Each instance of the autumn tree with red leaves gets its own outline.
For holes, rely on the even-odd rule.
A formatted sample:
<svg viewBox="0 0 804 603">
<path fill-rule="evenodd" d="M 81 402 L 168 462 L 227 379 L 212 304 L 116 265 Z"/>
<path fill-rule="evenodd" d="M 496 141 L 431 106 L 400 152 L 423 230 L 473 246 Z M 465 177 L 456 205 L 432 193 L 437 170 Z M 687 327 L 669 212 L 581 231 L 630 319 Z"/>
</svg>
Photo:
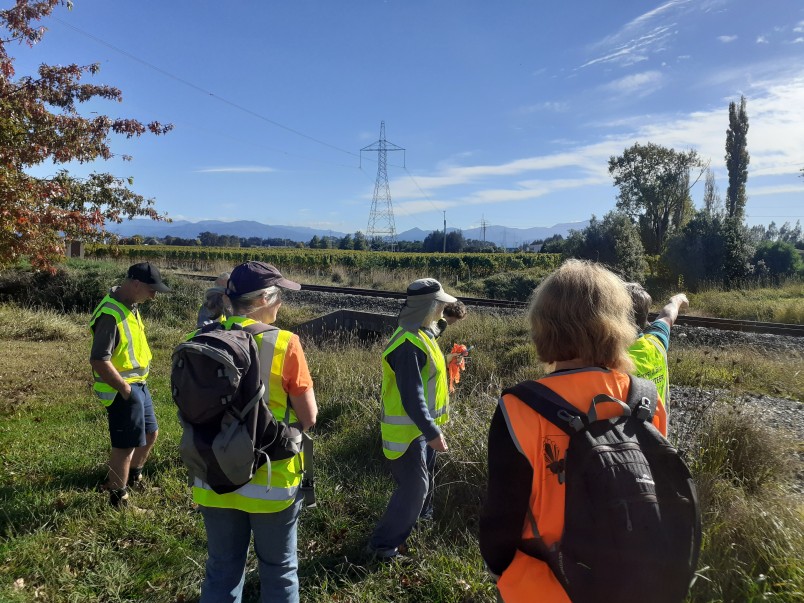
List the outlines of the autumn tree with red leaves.
<svg viewBox="0 0 804 603">
<path fill-rule="evenodd" d="M 159 135 L 171 130 L 172 126 L 153 122 L 145 124 L 133 119 L 113 118 L 103 115 L 86 118 L 79 113 L 79 104 L 98 98 L 122 102 L 122 92 L 115 87 L 81 82 L 85 75 L 93 76 L 99 71 L 99 65 L 80 66 L 75 64 L 60 66 L 40 65 L 36 75 L 17 75 L 9 51 L 10 46 L 32 46 L 41 40 L 46 28 L 33 25 L 52 13 L 57 6 L 72 7 L 72 2 L 63 0 L 16 0 L 14 8 L 0 11 L 0 162 L 0 267 L 27 256 L 35 268 L 53 271 L 53 265 L 63 254 L 62 237 L 90 242 L 106 240 L 105 225 L 142 215 L 159 221 L 166 218 L 154 209 L 154 200 L 145 198 L 129 189 L 131 181 L 105 173 L 93 173 L 86 178 L 76 178 L 63 168 L 47 178 L 32 177 L 26 170 L 49 160 L 56 165 L 74 161 L 85 163 L 113 158 L 110 144 L 112 136 L 138 137 L 147 132 Z"/>
</svg>

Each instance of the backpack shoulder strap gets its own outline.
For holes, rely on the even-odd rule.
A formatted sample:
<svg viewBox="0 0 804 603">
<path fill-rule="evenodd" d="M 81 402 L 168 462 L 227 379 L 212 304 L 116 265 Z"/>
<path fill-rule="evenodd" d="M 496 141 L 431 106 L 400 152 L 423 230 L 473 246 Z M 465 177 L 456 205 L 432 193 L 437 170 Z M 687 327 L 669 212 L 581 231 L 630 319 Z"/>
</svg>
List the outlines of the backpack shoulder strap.
<svg viewBox="0 0 804 603">
<path fill-rule="evenodd" d="M 254 336 L 270 331 L 279 330 L 278 327 L 259 322 L 257 323 L 253 323 L 242 327 L 243 330 L 249 333 Z"/>
<path fill-rule="evenodd" d="M 572 435 L 584 428 L 587 423 L 586 416 L 562 397 L 548 387 L 536 381 L 526 381 L 504 390 L 501 395 L 512 394 L 539 414 L 545 419 L 569 435 Z"/>
<path fill-rule="evenodd" d="M 635 376 L 631 375 L 629 391 L 626 403 L 631 410 L 632 416 L 636 416 L 639 419 L 648 422 L 652 420 L 657 408 L 658 402 L 658 393 L 656 385 L 653 381 Z"/>
</svg>

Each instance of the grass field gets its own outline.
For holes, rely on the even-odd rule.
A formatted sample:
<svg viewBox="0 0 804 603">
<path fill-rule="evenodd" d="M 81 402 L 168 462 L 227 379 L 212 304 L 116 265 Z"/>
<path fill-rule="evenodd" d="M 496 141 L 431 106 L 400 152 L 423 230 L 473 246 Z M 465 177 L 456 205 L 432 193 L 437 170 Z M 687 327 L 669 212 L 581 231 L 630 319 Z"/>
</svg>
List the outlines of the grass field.
<svg viewBox="0 0 804 603">
<path fill-rule="evenodd" d="M 198 597 L 206 551 L 202 520 L 193 508 L 177 448 L 180 432 L 168 386 L 169 357 L 173 347 L 192 326 L 180 312 L 200 290 L 182 289 L 172 301 L 166 296 L 149 311 L 148 333 L 155 355 L 150 382 L 160 423 L 160 438 L 145 472 L 152 490 L 134 495 L 136 504 L 151 511 L 147 516 L 114 512 L 94 486 L 104 479 L 108 442 L 105 412 L 89 391 L 87 312 L 32 310 L 12 304 L 0 305 L 0 353 L 3 358 L 0 392 L 0 602 L 192 602 Z M 477 545 L 477 518 L 485 486 L 486 432 L 501 386 L 541 375 L 522 320 L 473 314 L 447 332 L 442 345 L 458 341 L 476 345 L 472 363 L 452 401 L 452 418 L 446 432 L 451 452 L 441 456 L 437 475 L 436 523 L 411 537 L 414 563 L 375 565 L 361 551 L 391 492 L 392 482 L 383 464 L 377 421 L 382 341 L 372 345 L 345 342 L 323 345 L 305 344 L 320 407 L 319 423 L 315 428 L 319 507 L 301 515 L 299 540 L 302 599 L 307 602 L 494 602 L 494 587 L 484 571 Z M 804 522 L 800 500 L 790 496 L 787 484 L 795 461 L 788 442 L 747 419 L 734 422 L 731 414 L 715 417 L 690 450 L 704 505 L 705 539 L 700 576 L 692 591 L 691 601 L 800 601 L 804 592 Z M 760 393 L 779 388 L 789 397 L 803 400 L 802 359 L 779 354 L 758 357 L 736 348 L 716 356 L 686 349 L 683 356 L 670 346 L 673 384 Z M 310 317 L 309 309 L 294 306 L 291 298 L 280 313 L 280 326 L 291 328 Z M 245 600 L 257 601 L 258 580 L 254 558 L 249 561 Z M 735 385 L 736 372 L 744 377 Z"/>
</svg>

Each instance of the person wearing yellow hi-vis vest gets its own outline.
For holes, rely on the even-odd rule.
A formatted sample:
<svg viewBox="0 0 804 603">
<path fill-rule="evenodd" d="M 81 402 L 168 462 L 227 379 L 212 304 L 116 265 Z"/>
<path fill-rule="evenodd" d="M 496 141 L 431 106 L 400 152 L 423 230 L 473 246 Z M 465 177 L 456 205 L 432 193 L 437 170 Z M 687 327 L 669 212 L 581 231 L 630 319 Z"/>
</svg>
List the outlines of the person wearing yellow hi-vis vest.
<svg viewBox="0 0 804 603">
<path fill-rule="evenodd" d="M 285 460 L 273 461 L 260 467 L 249 482 L 230 493 L 218 494 L 200 479 L 193 477 L 193 501 L 198 504 L 206 528 L 208 556 L 200 603 L 241 602 L 249 543 L 253 532 L 261 586 L 261 600 L 282 603 L 299 603 L 297 547 L 297 525 L 303 497 L 299 487 L 302 479 L 302 453 Z M 285 330 L 275 329 L 254 336 L 259 350 L 261 380 L 266 388 L 266 403 L 276 419 L 307 430 L 314 426 L 318 414 L 312 379 L 297 335 Z M 225 289 L 234 313 L 222 323 L 229 330 L 236 322 L 244 326 L 256 323 L 273 324 L 281 304 L 281 289 L 300 290 L 299 284 L 284 278 L 276 267 L 263 262 L 250 261 L 239 265 L 232 272 Z"/>
<path fill-rule="evenodd" d="M 637 338 L 629 348 L 629 354 L 635 365 L 635 375 L 652 381 L 656 384 L 660 399 L 657 415 L 663 423 L 664 430 L 667 431 L 668 411 L 670 402 L 669 391 L 669 369 L 667 361 L 671 328 L 677 319 L 679 312 L 688 308 L 689 303 L 685 294 L 681 293 L 672 296 L 666 305 L 662 308 L 654 321 L 648 323 L 648 315 L 652 302 L 651 295 L 638 283 L 625 283 L 632 299 L 634 319 L 639 331 Z"/>
<path fill-rule="evenodd" d="M 109 461 L 109 474 L 103 488 L 109 491 L 112 506 L 119 507 L 128 505 L 128 487 L 141 484 L 143 467 L 158 435 L 158 426 L 146 381 L 152 356 L 137 305 L 154 298 L 157 292 L 170 292 L 169 288 L 163 282 L 157 267 L 145 262 L 131 266 L 123 283 L 111 290 L 94 310 L 90 322 L 93 339 L 90 357 L 94 380 L 93 391 L 106 407 L 112 448 Z"/>
<path fill-rule="evenodd" d="M 434 469 L 437 451 L 446 452 L 447 444 L 440 428 L 448 421 L 449 401 L 446 361 L 436 341 L 437 322 L 442 316 L 444 306 L 458 300 L 445 293 L 438 280 L 427 278 L 414 281 L 407 289 L 407 297 L 399 316 L 398 327 L 383 352 L 382 410 L 381 423 L 382 447 L 396 485 L 385 512 L 379 521 L 369 541 L 368 552 L 384 561 L 400 556 L 399 547 L 404 544 L 418 520 L 431 520 L 433 512 Z"/>
</svg>

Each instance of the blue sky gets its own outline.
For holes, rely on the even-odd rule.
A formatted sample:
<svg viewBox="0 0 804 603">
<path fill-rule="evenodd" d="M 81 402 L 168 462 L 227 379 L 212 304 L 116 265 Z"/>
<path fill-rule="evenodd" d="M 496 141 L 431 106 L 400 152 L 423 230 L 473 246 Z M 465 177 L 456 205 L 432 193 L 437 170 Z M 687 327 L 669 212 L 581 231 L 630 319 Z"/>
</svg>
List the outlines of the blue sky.
<svg viewBox="0 0 804 603">
<path fill-rule="evenodd" d="M 377 170 L 376 153 L 360 154 L 360 149 L 378 140 L 381 120 L 385 120 L 387 140 L 406 149 L 404 169 L 401 153 L 388 153 L 388 174 L 397 230 L 441 228 L 444 210 L 449 227 L 470 228 L 486 223 L 514 227 L 547 226 L 601 216 L 614 207 L 616 191 L 607 172 L 608 158 L 636 142 L 652 142 L 683 150 L 693 148 L 711 162 L 722 197 L 728 184 L 724 156 L 729 102 L 746 95 L 749 123 L 748 224 L 792 221 L 804 217 L 804 126 L 804 3 L 794 0 L 569 1 L 565 2 L 454 0 L 322 0 L 211 2 L 180 0 L 76 0 L 72 12 L 60 7 L 44 24 L 49 30 L 36 48 L 11 47 L 19 76 L 41 63 L 101 63 L 95 82 L 116 85 L 123 91 L 124 103 L 95 103 L 84 110 L 175 124 L 168 136 L 115 141 L 113 149 L 134 159 L 74 168 L 78 172 L 95 169 L 134 177 L 134 188 L 175 219 L 250 219 L 270 224 L 297 225 L 351 232 L 366 229 Z M 692 192 L 697 201 L 703 194 L 702 181 Z M 36 173 L 53 172 L 53 166 L 42 166 Z"/>
</svg>

